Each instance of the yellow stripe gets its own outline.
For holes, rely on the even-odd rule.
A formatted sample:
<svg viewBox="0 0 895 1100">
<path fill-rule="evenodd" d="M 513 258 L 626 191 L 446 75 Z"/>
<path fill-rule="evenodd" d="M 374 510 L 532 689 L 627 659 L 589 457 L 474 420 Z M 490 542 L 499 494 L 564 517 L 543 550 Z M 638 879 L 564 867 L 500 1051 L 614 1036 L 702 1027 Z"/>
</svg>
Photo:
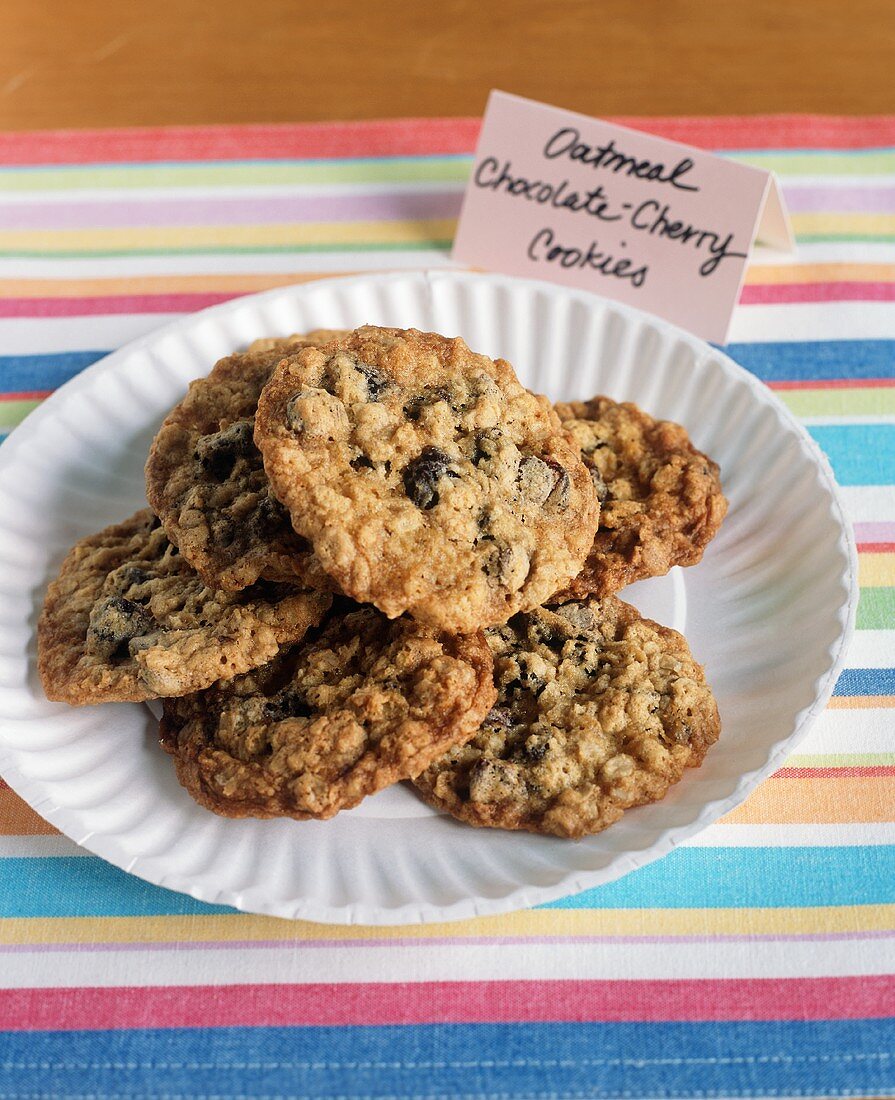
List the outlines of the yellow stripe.
<svg viewBox="0 0 895 1100">
<path fill-rule="evenodd" d="M 878 587 L 895 586 L 895 552 L 865 553 L 859 555 L 859 586 L 864 587 Z"/>
<path fill-rule="evenodd" d="M 796 234 L 815 235 L 835 234 L 839 235 L 852 234 L 895 233 L 895 215 L 851 213 L 847 214 L 824 213 L 792 215 L 793 228 Z"/>
<path fill-rule="evenodd" d="M 752 265 L 747 268 L 745 282 L 750 285 L 767 284 L 781 285 L 789 284 L 833 282 L 895 282 L 895 265 L 885 264 L 831 264 L 809 265 L 792 264 L 780 265 Z"/>
<path fill-rule="evenodd" d="M 327 278 L 336 278 L 356 273 L 351 271 L 311 273 L 306 272 L 261 274 L 160 276 L 143 276 L 76 280 L 64 279 L 30 279 L 0 280 L 0 298 L 83 298 L 125 295 L 142 295 L 188 293 L 221 293 L 244 294 Z"/>
<path fill-rule="evenodd" d="M 408 243 L 452 238 L 455 226 L 453 219 L 381 222 L 371 221 L 261 225 L 161 227 L 157 228 L 133 227 L 80 230 L 24 231 L 16 230 L 0 231 L 0 251 L 91 252 L 191 248 L 235 248 L 372 243 Z"/>
<path fill-rule="evenodd" d="M 12 918 L 0 920 L 0 945 L 33 944 L 145 943 L 270 941 L 298 943 L 319 940 L 335 942 L 448 938 L 568 936 L 688 936 L 812 934 L 895 930 L 895 905 L 876 906 L 748 909 L 557 910 L 535 910 L 459 922 L 395 927 L 325 925 L 238 914 L 231 915 L 121 918 Z"/>
</svg>

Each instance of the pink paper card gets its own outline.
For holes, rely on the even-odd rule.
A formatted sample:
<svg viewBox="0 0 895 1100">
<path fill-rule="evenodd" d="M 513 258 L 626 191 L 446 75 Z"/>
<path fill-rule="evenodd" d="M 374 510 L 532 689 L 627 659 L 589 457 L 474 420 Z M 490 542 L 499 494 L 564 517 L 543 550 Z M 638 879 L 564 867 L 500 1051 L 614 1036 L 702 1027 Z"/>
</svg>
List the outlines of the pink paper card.
<svg viewBox="0 0 895 1100">
<path fill-rule="evenodd" d="M 793 247 L 791 229 L 776 179 L 771 173 L 640 132 L 502 92 L 491 91 L 471 175 L 466 191 L 452 252 L 453 259 L 472 266 L 580 287 L 658 314 L 704 338 L 724 343 L 755 237 L 786 251 Z"/>
</svg>

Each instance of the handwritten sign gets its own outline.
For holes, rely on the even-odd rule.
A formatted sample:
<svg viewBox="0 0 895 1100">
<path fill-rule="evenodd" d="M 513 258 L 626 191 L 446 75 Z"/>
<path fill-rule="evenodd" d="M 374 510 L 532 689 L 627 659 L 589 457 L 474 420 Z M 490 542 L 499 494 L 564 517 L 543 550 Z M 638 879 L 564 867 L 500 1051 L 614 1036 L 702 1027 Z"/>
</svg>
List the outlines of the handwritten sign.
<svg viewBox="0 0 895 1100">
<path fill-rule="evenodd" d="M 470 265 L 578 286 L 656 313 L 705 338 L 724 343 L 755 236 L 776 247 L 791 250 L 792 235 L 776 179 L 771 173 L 627 128 L 501 92 L 491 92 L 454 242 L 453 259 Z"/>
</svg>

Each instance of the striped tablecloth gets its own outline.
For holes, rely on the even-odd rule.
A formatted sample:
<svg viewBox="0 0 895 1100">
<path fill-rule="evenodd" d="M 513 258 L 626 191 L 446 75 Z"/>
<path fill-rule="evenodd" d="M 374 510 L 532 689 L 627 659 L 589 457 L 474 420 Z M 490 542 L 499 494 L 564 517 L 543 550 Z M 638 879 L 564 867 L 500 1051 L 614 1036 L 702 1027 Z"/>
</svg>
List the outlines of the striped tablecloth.
<svg viewBox="0 0 895 1100">
<path fill-rule="evenodd" d="M 858 536 L 862 589 L 857 636 L 831 705 L 798 753 L 733 814 L 661 861 L 610 885 L 532 911 L 447 925 L 394 929 L 333 927 L 246 916 L 151 887 L 81 852 L 0 785 L 0 1098 L 49 1096 L 290 1097 L 707 1097 L 895 1094 L 895 265 L 895 119 L 771 118 L 624 121 L 778 171 L 800 241 L 796 257 L 756 255 L 734 322 L 729 354 L 767 382 L 803 421 L 833 461 Z M 340 125 L 0 135 L 0 430 L 11 430 L 47 393 L 106 352 L 178 315 L 248 292 L 339 272 L 444 264 L 478 126 L 474 120 L 414 120 Z"/>
</svg>

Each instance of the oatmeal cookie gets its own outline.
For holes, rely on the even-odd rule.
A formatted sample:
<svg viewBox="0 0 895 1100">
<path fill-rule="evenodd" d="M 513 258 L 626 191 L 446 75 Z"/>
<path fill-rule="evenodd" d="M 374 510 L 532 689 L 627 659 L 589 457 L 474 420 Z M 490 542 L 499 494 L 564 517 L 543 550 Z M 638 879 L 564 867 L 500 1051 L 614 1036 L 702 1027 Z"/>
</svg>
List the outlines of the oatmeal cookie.
<svg viewBox="0 0 895 1100">
<path fill-rule="evenodd" d="M 703 674 L 680 634 L 642 618 L 634 608 L 611 596 L 516 615 L 508 624 L 485 632 L 494 657 L 498 701 L 473 739 L 447 753 L 414 782 L 426 802 L 472 825 L 524 830 L 575 838 L 603 830 L 631 807 L 661 799 L 688 767 L 698 766 L 721 730 L 717 708 Z"/>
<path fill-rule="evenodd" d="M 590 477 L 546 399 L 525 391 L 508 363 L 472 353 L 463 341 L 416 331 L 367 326 L 325 348 L 307 348 L 281 362 L 259 399 L 255 435 L 274 492 L 290 511 L 295 529 L 312 542 L 317 558 L 343 591 L 360 601 L 373 603 L 391 619 L 407 611 L 417 619 L 443 629 L 462 632 L 505 621 L 517 611 L 538 605 L 577 574 L 593 541 L 600 510 Z"/>
<path fill-rule="evenodd" d="M 244 352 L 221 359 L 207 377 L 193 381 L 185 398 L 167 416 L 153 442 L 146 468 L 146 496 L 174 543 L 209 586 L 236 591 L 260 579 L 290 581 L 321 589 L 333 589 L 332 583 L 315 560 L 309 544 L 295 533 L 285 510 L 271 493 L 259 453 L 253 442 L 254 417 L 259 395 L 276 364 L 291 350 L 329 341 L 340 333 L 320 329 L 305 336 L 257 340 Z"/>
<path fill-rule="evenodd" d="M 705 547 L 715 535 L 727 511 L 717 464 L 693 446 L 685 429 L 676 423 L 652 419 L 635 405 L 598 396 L 589 401 L 555 405 L 558 416 L 581 449 L 583 459 L 590 471 L 602 503 L 599 526 L 591 551 L 580 573 L 555 600 L 608 595 L 639 579 L 666 574 L 674 565 L 693 565 L 700 561 Z"/>
<path fill-rule="evenodd" d="M 407 618 L 390 622 L 371 607 L 347 612 L 336 610 L 318 637 L 292 648 L 263 668 L 184 699 L 165 701 L 161 744 L 174 755 L 178 779 L 199 803 L 223 816 L 328 818 L 399 779 L 415 776 L 449 748 L 473 735 L 495 698 L 492 658 L 482 634 L 447 637 Z"/>
<path fill-rule="evenodd" d="M 208 589 L 168 539 L 158 521 L 147 508 L 121 524 L 109 527 L 77 544 L 66 557 L 59 576 L 49 587 L 38 627 L 38 668 L 47 698 L 76 705 L 109 701 L 137 701 L 192 692 L 270 661 L 282 645 L 300 640 L 309 627 L 319 622 L 331 602 L 331 596 L 276 583 L 261 583 L 235 594 Z"/>
</svg>

